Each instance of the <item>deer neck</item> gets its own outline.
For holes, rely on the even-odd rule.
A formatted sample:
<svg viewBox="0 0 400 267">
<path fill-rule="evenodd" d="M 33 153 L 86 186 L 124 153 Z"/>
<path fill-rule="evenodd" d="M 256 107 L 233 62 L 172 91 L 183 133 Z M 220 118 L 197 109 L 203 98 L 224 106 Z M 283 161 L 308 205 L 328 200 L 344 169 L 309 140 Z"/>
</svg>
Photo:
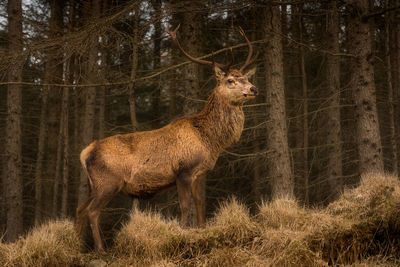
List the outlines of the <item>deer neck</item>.
<svg viewBox="0 0 400 267">
<path fill-rule="evenodd" d="M 238 141 L 242 133 L 244 122 L 244 115 L 242 105 L 233 105 L 214 91 L 210 96 L 203 110 L 192 118 L 193 125 L 200 133 L 204 141 L 216 152 L 220 153 L 223 149 L 228 147 L 233 143 Z"/>
</svg>

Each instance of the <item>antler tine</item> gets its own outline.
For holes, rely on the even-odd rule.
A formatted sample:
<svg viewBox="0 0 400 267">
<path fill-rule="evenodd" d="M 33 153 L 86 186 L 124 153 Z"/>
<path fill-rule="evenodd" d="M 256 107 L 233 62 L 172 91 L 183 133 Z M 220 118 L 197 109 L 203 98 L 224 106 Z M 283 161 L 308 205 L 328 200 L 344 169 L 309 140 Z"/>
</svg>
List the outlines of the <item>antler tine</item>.
<svg viewBox="0 0 400 267">
<path fill-rule="evenodd" d="M 244 64 L 240 69 L 241 72 L 252 63 L 255 61 L 256 57 L 252 59 L 253 49 L 251 42 L 250 42 L 245 34 L 244 30 L 240 27 L 239 28 L 239 33 L 244 37 L 249 48 L 249 52 L 245 63 Z"/>
<path fill-rule="evenodd" d="M 165 25 L 165 29 L 168 34 L 174 39 L 172 40 L 176 40 L 177 38 L 176 34 L 179 28 L 180 28 L 180 24 L 171 32 L 169 29 L 168 25 L 166 23 Z"/>
<path fill-rule="evenodd" d="M 225 68 L 225 65 L 218 63 L 200 59 L 194 57 L 187 53 L 183 48 L 179 42 L 176 34 L 180 26 L 180 24 L 171 32 L 166 26 L 166 32 L 171 36 L 173 41 L 178 47 L 183 54 L 190 60 L 197 63 L 205 65 L 215 65 L 221 68 Z"/>
<path fill-rule="evenodd" d="M 234 56 L 232 48 L 230 48 L 231 58 L 231 60 L 223 67 L 227 70 L 229 70 L 229 69 L 233 63 L 234 61 Z"/>
<path fill-rule="evenodd" d="M 259 55 L 259 54 L 258 50 L 255 55 L 249 62 L 246 67 L 254 63 L 257 59 Z"/>
</svg>

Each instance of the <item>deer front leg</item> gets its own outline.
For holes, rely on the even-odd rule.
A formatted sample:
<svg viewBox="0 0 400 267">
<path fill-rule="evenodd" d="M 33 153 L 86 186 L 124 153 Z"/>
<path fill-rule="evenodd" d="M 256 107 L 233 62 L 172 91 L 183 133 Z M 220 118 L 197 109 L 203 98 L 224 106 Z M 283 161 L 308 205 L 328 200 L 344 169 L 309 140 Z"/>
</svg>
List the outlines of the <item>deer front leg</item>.
<svg viewBox="0 0 400 267">
<path fill-rule="evenodd" d="M 191 189 L 196 208 L 197 221 L 197 225 L 200 227 L 204 227 L 205 222 L 204 213 L 204 197 L 205 199 L 204 192 L 204 184 L 205 174 L 201 175 L 198 175 L 191 185 Z"/>
<path fill-rule="evenodd" d="M 191 191 L 190 184 L 186 181 L 183 179 L 177 179 L 176 183 L 177 187 L 178 196 L 181 213 L 181 226 L 187 226 L 187 221 L 190 208 L 191 196 Z"/>
</svg>

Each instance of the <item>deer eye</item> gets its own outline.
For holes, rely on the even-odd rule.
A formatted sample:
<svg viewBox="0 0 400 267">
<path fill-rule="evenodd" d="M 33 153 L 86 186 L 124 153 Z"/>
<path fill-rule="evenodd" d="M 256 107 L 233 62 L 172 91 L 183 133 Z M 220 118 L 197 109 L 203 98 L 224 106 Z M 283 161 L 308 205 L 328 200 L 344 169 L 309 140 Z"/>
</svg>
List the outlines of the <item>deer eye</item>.
<svg viewBox="0 0 400 267">
<path fill-rule="evenodd" d="M 234 84 L 234 80 L 232 79 L 228 79 L 228 81 L 227 79 L 228 83 L 232 84 L 233 82 Z"/>
</svg>

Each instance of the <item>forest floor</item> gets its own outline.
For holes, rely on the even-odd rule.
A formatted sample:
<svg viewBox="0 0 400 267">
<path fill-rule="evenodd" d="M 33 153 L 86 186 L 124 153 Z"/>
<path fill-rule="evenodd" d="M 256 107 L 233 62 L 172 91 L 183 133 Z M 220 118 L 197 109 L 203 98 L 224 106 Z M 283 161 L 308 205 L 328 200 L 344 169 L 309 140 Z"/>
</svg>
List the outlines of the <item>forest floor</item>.
<svg viewBox="0 0 400 267">
<path fill-rule="evenodd" d="M 222 204 L 205 228 L 181 228 L 176 220 L 166 220 L 156 213 L 133 210 L 130 219 L 115 236 L 114 244 L 105 254 L 89 253 L 81 253 L 78 238 L 74 232 L 73 223 L 69 220 L 52 221 L 34 229 L 16 242 L 8 244 L 0 243 L 0 266 L 318 266 L 335 265 L 358 266 L 400 266 L 400 182 L 397 177 L 370 174 L 362 177 L 359 187 L 346 190 L 339 199 L 323 209 L 308 209 L 300 207 L 294 200 L 282 199 L 260 205 L 258 213 L 251 217 L 247 208 L 233 198 Z"/>
</svg>

